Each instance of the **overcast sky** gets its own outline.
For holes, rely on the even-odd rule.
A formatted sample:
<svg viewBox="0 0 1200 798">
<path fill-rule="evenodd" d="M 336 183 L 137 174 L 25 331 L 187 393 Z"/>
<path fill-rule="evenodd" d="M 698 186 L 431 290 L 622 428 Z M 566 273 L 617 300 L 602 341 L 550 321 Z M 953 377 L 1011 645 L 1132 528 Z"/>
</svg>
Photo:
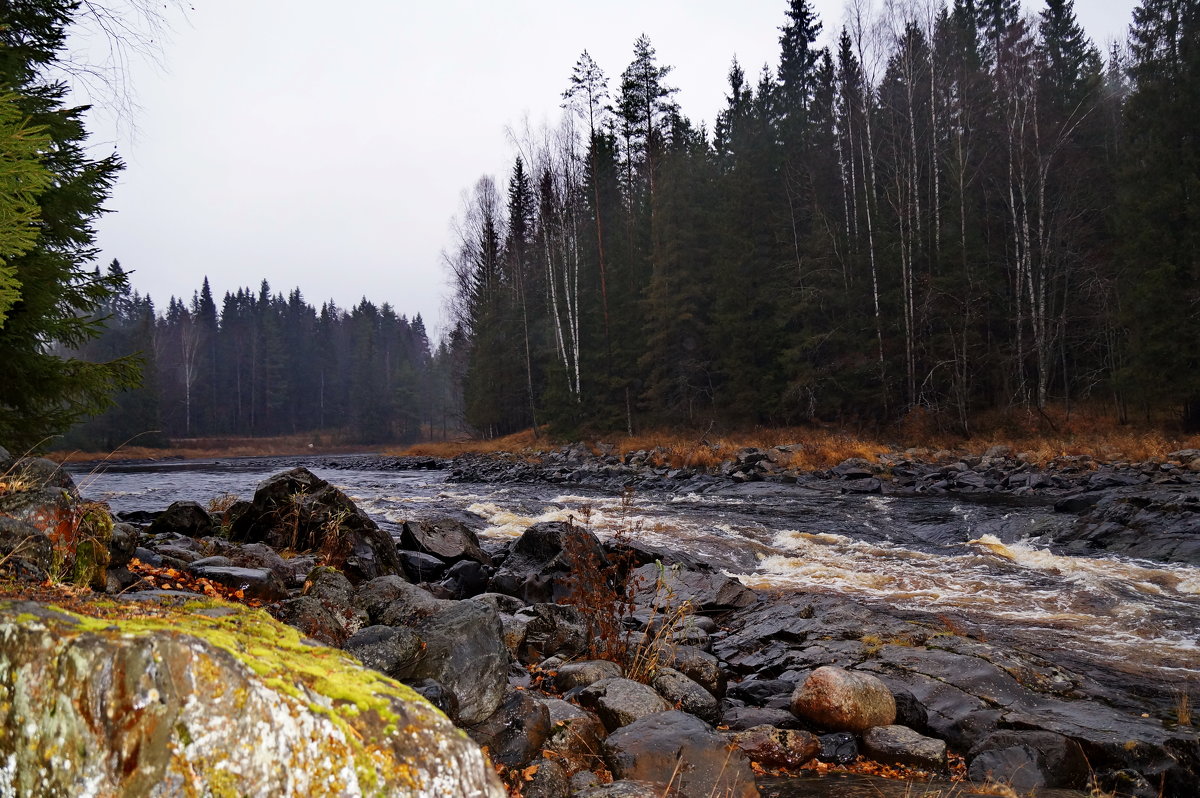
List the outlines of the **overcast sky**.
<svg viewBox="0 0 1200 798">
<path fill-rule="evenodd" d="M 452 242 L 448 223 L 461 206 L 461 194 L 486 172 L 504 180 L 515 154 L 505 130 L 558 121 L 560 97 L 578 55 L 586 48 L 616 86 L 638 35 L 647 33 L 670 76 L 685 115 L 709 126 L 724 103 L 727 70 L 735 54 L 750 76 L 778 59 L 778 29 L 784 20 L 785 0 L 603 0 L 437 0 L 350 0 L 336 5 L 310 0 L 195 0 L 164 45 L 163 65 L 134 60 L 129 75 L 136 95 L 135 132 L 99 113 L 91 124 L 98 148 L 117 150 L 128 163 L 108 205 L 114 211 L 98 225 L 103 264 L 115 256 L 133 275 L 134 288 L 152 295 L 161 311 L 170 295 L 189 297 L 207 274 L 217 296 L 267 278 L 275 292 L 298 287 L 315 306 L 330 298 L 347 309 L 363 296 L 410 316 L 421 313 L 432 333 L 441 333 L 446 280 L 440 253 Z M 1103 50 L 1107 41 L 1124 37 L 1136 0 L 1076 0 L 1080 21 Z M 828 42 L 841 27 L 843 0 L 815 0 Z"/>
</svg>

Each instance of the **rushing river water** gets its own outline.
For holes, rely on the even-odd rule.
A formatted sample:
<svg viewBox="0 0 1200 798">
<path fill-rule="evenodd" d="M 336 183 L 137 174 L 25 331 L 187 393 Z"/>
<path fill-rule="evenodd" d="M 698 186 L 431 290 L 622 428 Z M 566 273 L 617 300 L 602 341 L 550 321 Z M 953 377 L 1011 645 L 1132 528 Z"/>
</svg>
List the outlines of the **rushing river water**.
<svg viewBox="0 0 1200 798">
<path fill-rule="evenodd" d="M 336 469 L 313 465 L 311 470 L 344 490 L 383 527 L 392 530 L 405 519 L 469 512 L 479 517 L 480 535 L 515 537 L 534 522 L 574 518 L 605 538 L 622 529 L 642 540 L 701 558 L 754 587 L 828 592 L 908 611 L 938 613 L 978 625 L 985 635 L 1036 651 L 1052 661 L 1120 679 L 1135 678 L 1159 688 L 1200 694 L 1200 568 L 1107 556 L 1061 556 L 1039 544 L 1038 535 L 1075 519 L 1044 507 L 969 502 L 952 498 L 895 498 L 834 493 L 820 488 L 756 483 L 695 494 L 645 493 L 630 497 L 545 485 L 448 484 L 445 472 Z M 293 465 L 293 461 L 256 459 L 113 466 L 74 474 L 86 496 L 107 501 L 115 511 L 160 510 L 179 498 L 205 502 L 229 492 L 249 499 L 259 480 Z"/>
</svg>

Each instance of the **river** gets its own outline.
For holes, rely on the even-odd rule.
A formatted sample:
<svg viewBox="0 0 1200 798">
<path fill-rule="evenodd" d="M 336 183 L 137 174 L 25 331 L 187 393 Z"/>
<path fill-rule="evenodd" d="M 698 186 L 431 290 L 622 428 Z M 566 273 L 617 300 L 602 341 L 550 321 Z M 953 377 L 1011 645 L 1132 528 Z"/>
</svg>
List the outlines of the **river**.
<svg viewBox="0 0 1200 798">
<path fill-rule="evenodd" d="M 1047 507 L 935 497 L 915 499 L 838 493 L 812 486 L 768 484 L 732 485 L 700 494 L 657 492 L 623 496 L 574 488 L 569 493 L 553 485 L 452 484 L 444 471 L 390 471 L 321 467 L 336 461 L 333 457 L 306 462 L 313 471 L 344 490 L 383 527 L 394 531 L 404 519 L 471 513 L 482 536 L 516 537 L 533 522 L 575 518 L 603 538 L 619 532 L 705 560 L 755 588 L 827 592 L 905 611 L 936 614 L 975 626 L 983 636 L 1029 649 L 1054 662 L 1081 669 L 1108 682 L 1134 679 L 1161 702 L 1180 692 L 1200 696 L 1200 568 L 1110 556 L 1062 556 L 1039 543 L 1039 535 L 1075 519 Z M 206 502 L 230 492 L 249 499 L 259 480 L 298 463 L 294 458 L 255 458 L 73 467 L 84 496 L 108 502 L 114 511 L 159 510 L 178 499 Z"/>
</svg>

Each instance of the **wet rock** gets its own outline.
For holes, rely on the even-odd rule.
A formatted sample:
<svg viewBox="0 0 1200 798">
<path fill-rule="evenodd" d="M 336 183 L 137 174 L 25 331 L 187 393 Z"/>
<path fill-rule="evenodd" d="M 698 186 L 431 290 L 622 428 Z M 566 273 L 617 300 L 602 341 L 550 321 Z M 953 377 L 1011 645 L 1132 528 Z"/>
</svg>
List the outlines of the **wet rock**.
<svg viewBox="0 0 1200 798">
<path fill-rule="evenodd" d="M 245 598 L 269 603 L 287 598 L 288 590 L 273 572 L 267 569 L 211 566 L 197 566 L 193 564 L 188 568 L 195 577 L 205 579 L 236 591 L 241 591 Z"/>
<path fill-rule="evenodd" d="M 411 581 L 415 583 L 435 581 L 442 577 L 448 567 L 446 563 L 434 556 L 420 552 L 403 550 L 398 553 L 403 569 L 404 575 Z"/>
<path fill-rule="evenodd" d="M 607 678 L 589 685 L 578 694 L 578 700 L 581 705 L 596 712 L 603 724 L 610 732 L 645 716 L 670 710 L 672 706 L 649 686 L 624 678 Z"/>
<path fill-rule="evenodd" d="M 44 458 L 21 458 L 7 463 L 0 473 L 4 474 L 4 490 L 0 492 L 0 515 L 24 521 L 48 534 L 53 542 L 60 533 L 66 533 L 73 523 L 79 494 L 72 478 L 60 465 Z"/>
<path fill-rule="evenodd" d="M 449 607 L 414 624 L 413 630 L 425 644 L 422 655 L 411 671 L 411 679 L 429 678 L 438 681 L 455 696 L 458 707 L 454 719 L 462 725 L 472 725 L 485 719 L 495 711 L 502 701 L 507 680 L 509 659 L 502 635 L 502 627 L 497 613 L 490 606 L 470 601 L 452 602 Z"/>
<path fill-rule="evenodd" d="M 1143 488 L 1130 492 L 1111 493 L 1105 496 L 1072 527 L 1055 534 L 1053 540 L 1071 553 L 1110 552 L 1163 562 L 1179 562 L 1195 566 L 1200 564 L 1200 493 Z"/>
<path fill-rule="evenodd" d="M 759 796 L 749 762 L 744 753 L 702 721 L 684 712 L 668 711 L 643 717 L 613 732 L 603 743 L 604 756 L 615 778 L 641 780 L 673 785 L 684 796 L 722 795 L 732 798 L 750 798 Z"/>
<path fill-rule="evenodd" d="M 320 601 L 307 596 L 303 596 L 284 600 L 271 607 L 271 613 L 276 619 L 297 629 L 308 638 L 329 646 L 341 646 L 348 634 L 347 629 Z"/>
<path fill-rule="evenodd" d="M 768 768 L 798 768 L 815 758 L 821 749 L 821 742 L 815 735 L 805 731 L 782 729 L 767 725 L 760 725 L 732 734 L 732 740 L 746 755 L 751 761 Z"/>
<path fill-rule="evenodd" d="M 344 642 L 345 650 L 356 657 L 365 665 L 398 680 L 404 680 L 412 677 L 414 667 L 421 657 L 422 641 L 413 631 L 404 627 L 394 627 L 378 625 L 361 629 Z"/>
<path fill-rule="evenodd" d="M 487 569 L 479 563 L 472 560 L 463 560 L 457 562 L 448 569 L 445 577 L 438 584 L 451 598 L 457 600 L 474 597 L 485 592 L 488 585 L 489 575 Z"/>
<path fill-rule="evenodd" d="M 864 754 L 883 764 L 905 765 L 927 770 L 944 771 L 947 767 L 947 747 L 944 741 L 923 736 L 908 727 L 900 725 L 877 726 L 867 730 L 863 736 Z"/>
<path fill-rule="evenodd" d="M 975 761 L 983 756 L 979 771 L 991 770 L 999 772 L 1006 767 L 1005 763 L 1025 760 L 1025 750 L 1020 751 L 1020 755 L 1000 753 L 992 757 L 984 757 L 985 753 L 993 751 L 1002 752 L 1011 749 L 1027 749 L 1035 754 L 1032 764 L 1027 766 L 1036 770 L 1039 775 L 1037 779 L 1042 785 L 1053 788 L 1083 789 L 1087 787 L 1090 769 L 1087 758 L 1078 743 L 1062 735 L 1047 732 L 1019 730 L 1002 730 L 990 734 L 972 747 L 969 755 L 973 766 Z"/>
<path fill-rule="evenodd" d="M 699 684 L 710 693 L 718 698 L 724 697 L 727 686 L 727 678 L 724 670 L 715 656 L 698 648 L 690 646 L 666 646 L 660 653 L 660 662 L 682 673 Z"/>
<path fill-rule="evenodd" d="M 427 678 L 425 679 L 406 679 L 404 683 L 429 702 L 449 718 L 455 718 L 458 712 L 457 696 L 436 680 Z"/>
<path fill-rule="evenodd" d="M 557 761 L 543 758 L 534 761 L 531 766 L 533 774 L 523 787 L 522 792 L 522 798 L 565 798 L 572 794 L 570 780 L 566 771 Z"/>
<path fill-rule="evenodd" d="M 796 685 L 788 681 L 776 679 L 757 679 L 751 678 L 728 686 L 727 693 L 728 698 L 744 701 L 747 705 L 757 707 L 772 707 L 782 709 L 789 707 L 791 695 Z"/>
<path fill-rule="evenodd" d="M 544 745 L 544 749 L 564 761 L 571 771 L 594 768 L 600 761 L 601 742 L 606 737 L 606 731 L 602 723 L 596 715 L 564 700 L 543 697 L 539 699 L 546 708 L 550 723 L 550 734 Z"/>
<path fill-rule="evenodd" d="M 770 726 L 787 729 L 797 729 L 801 727 L 800 721 L 788 710 L 766 708 L 729 706 L 724 709 L 722 720 L 723 725 L 734 731 L 746 730 L 758 726 Z"/>
<path fill-rule="evenodd" d="M 441 784 L 447 796 L 502 798 L 506 794 L 476 744 L 462 736 L 443 716 L 405 687 L 363 668 L 333 649 L 314 649 L 301 641 L 298 633 L 260 613 L 228 605 L 205 614 L 147 616 L 139 611 L 136 623 L 74 616 L 29 602 L 0 604 L 0 735 L 0 756 L 9 764 L 0 775 L 0 792 L 15 795 L 78 795 L 82 784 L 98 795 L 200 795 L 219 784 L 231 794 L 310 798 L 368 793 L 410 794 L 414 784 Z"/>
<path fill-rule="evenodd" d="M 854 735 L 844 732 L 822 735 L 818 738 L 820 746 L 817 757 L 822 762 L 830 764 L 844 765 L 852 763 L 858 757 L 858 749 Z"/>
<path fill-rule="evenodd" d="M 655 673 L 650 685 L 670 704 L 685 712 L 692 714 L 709 723 L 715 725 L 720 720 L 720 706 L 718 700 L 710 693 L 694 681 L 678 671 L 667 667 L 659 667 Z"/>
<path fill-rule="evenodd" d="M 631 779 L 622 779 L 605 785 L 598 785 L 584 789 L 576 793 L 577 798 L 680 798 L 679 792 L 662 783 Z"/>
<path fill-rule="evenodd" d="M 28 522 L 12 518 L 0 516 L 0 557 L 3 561 L 4 573 L 14 575 L 20 578 L 39 581 L 45 578 L 53 563 L 53 548 L 49 537 L 37 528 Z"/>
<path fill-rule="evenodd" d="M 634 595 L 640 606 L 653 606 L 661 604 L 664 596 L 670 596 L 672 609 L 687 604 L 690 612 L 717 612 L 747 607 L 757 601 L 757 594 L 734 579 L 721 574 L 691 570 L 677 566 L 661 567 L 652 563 L 635 569 L 630 578 L 632 583 L 640 586 Z"/>
<path fill-rule="evenodd" d="M 426 589 L 405 582 L 397 583 L 396 596 L 379 613 L 379 622 L 387 626 L 412 626 L 454 604 L 454 602 L 436 598 Z"/>
<path fill-rule="evenodd" d="M 473 740 L 487 748 L 493 761 L 509 768 L 522 768 L 532 762 L 542 748 L 551 732 L 548 708 L 527 692 L 509 689 L 504 695 L 502 704 L 488 717 L 466 729 Z"/>
<path fill-rule="evenodd" d="M 400 546 L 404 549 L 433 556 L 446 563 L 453 563 L 463 560 L 471 560 L 483 564 L 489 564 L 490 559 L 480 548 L 478 539 L 474 532 L 463 523 L 449 518 L 443 518 L 419 521 L 407 521 L 401 526 Z"/>
<path fill-rule="evenodd" d="M 340 570 L 355 584 L 385 575 L 401 573 L 402 569 L 392 538 L 383 531 L 341 491 L 303 467 L 271 476 L 259 484 L 250 506 L 230 526 L 231 540 L 243 542 L 263 542 L 278 550 L 319 551 L 325 555 L 327 564 Z"/>
<path fill-rule="evenodd" d="M 585 687 L 604 679 L 619 678 L 623 677 L 623 669 L 616 663 L 605 660 L 586 660 L 566 664 L 558 667 L 555 676 L 555 685 L 559 691 L 565 692 L 577 687 Z"/>
<path fill-rule="evenodd" d="M 575 592 L 580 574 L 591 573 L 602 577 L 607 561 L 597 538 L 589 531 L 560 522 L 538 524 L 526 530 L 514 546 L 511 553 L 489 583 L 488 590 L 519 597 L 528 603 L 557 603 Z"/>
<path fill-rule="evenodd" d="M 873 726 L 884 726 L 894 723 L 896 711 L 895 701 L 888 687 L 876 677 L 869 674 L 850 671 L 834 666 L 823 666 L 813 671 L 793 695 L 791 708 L 794 714 L 815 723 L 822 728 L 831 730 L 861 732 Z"/>
<path fill-rule="evenodd" d="M 1018 745 L 1005 748 L 994 749 L 983 752 L 973 758 L 968 769 L 968 776 L 972 781 L 1004 784 L 1019 792 L 1027 792 L 1046 786 L 1045 777 L 1038 767 L 1038 756 L 1036 751 L 1028 746 Z"/>
<path fill-rule="evenodd" d="M 153 520 L 148 530 L 150 534 L 171 533 L 180 534 L 195 538 L 205 537 L 213 534 L 214 524 L 208 512 L 199 503 L 192 501 L 175 501 Z"/>
<path fill-rule="evenodd" d="M 553 604 L 535 604 L 518 611 L 515 616 L 525 621 L 524 637 L 519 648 L 521 662 L 534 663 L 556 655 L 566 658 L 574 658 L 584 654 L 588 643 L 588 621 L 579 609 L 573 606 Z"/>
</svg>

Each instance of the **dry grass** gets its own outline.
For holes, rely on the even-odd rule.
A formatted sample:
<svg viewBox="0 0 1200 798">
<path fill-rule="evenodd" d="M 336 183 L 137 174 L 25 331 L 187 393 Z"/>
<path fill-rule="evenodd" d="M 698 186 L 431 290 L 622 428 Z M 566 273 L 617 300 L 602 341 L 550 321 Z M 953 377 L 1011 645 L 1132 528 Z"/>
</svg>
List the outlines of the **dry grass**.
<svg viewBox="0 0 1200 798">
<path fill-rule="evenodd" d="M 1179 726 L 1191 726 L 1193 718 L 1191 702 L 1189 694 L 1185 691 L 1177 691 L 1175 709 L 1176 717 L 1176 721 Z"/>
<path fill-rule="evenodd" d="M 170 458 L 199 459 L 222 457 L 275 456 L 309 454 L 353 453 L 373 449 L 366 445 L 341 443 L 333 433 L 306 434 L 260 438 L 248 437 L 217 437 L 173 440 L 170 448 L 154 448 L 135 446 L 123 446 L 111 452 L 60 451 L 47 453 L 46 457 L 59 462 L 87 462 L 117 459 L 160 460 Z"/>
<path fill-rule="evenodd" d="M 389 449 L 386 453 L 390 455 L 448 458 L 467 453 L 496 453 L 533 454 L 553 447 L 557 444 L 542 433 L 536 433 L 532 428 L 503 437 L 492 439 L 477 439 L 465 438 L 453 441 L 421 443 L 399 449 Z"/>
</svg>

